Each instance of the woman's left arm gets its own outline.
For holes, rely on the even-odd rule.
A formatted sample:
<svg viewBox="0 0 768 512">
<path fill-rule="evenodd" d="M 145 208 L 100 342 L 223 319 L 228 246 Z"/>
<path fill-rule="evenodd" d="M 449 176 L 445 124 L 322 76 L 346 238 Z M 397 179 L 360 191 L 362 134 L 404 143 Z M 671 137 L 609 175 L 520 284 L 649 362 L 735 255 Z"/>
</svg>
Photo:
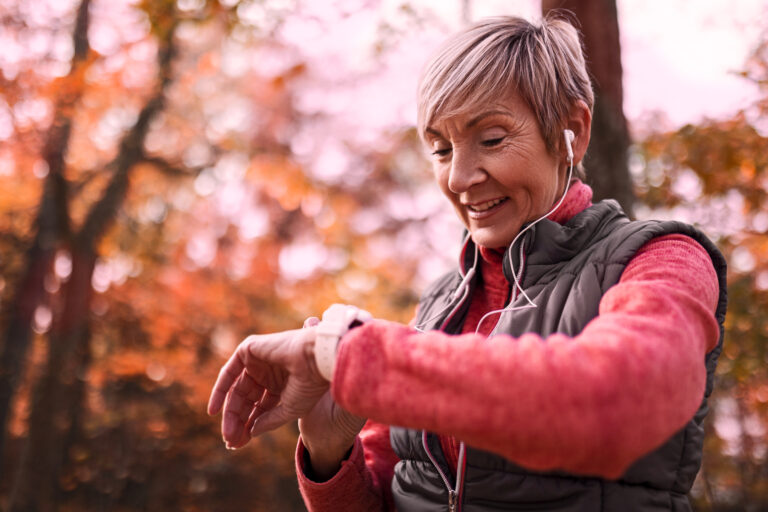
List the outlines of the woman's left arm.
<svg viewBox="0 0 768 512">
<path fill-rule="evenodd" d="M 331 391 L 339 404 L 353 413 L 381 422 L 454 435 L 475 447 L 495 452 L 534 470 L 560 469 L 580 474 L 618 477 L 630 464 L 665 441 L 691 418 L 703 398 L 706 376 L 703 357 L 718 342 L 719 328 L 714 316 L 718 295 L 717 277 L 707 252 L 688 236 L 670 235 L 647 242 L 626 268 L 619 283 L 602 297 L 598 315 L 574 338 L 557 333 L 544 339 L 537 335 L 483 337 L 472 334 L 452 336 L 435 331 L 422 334 L 400 324 L 376 320 L 350 332 L 341 342 Z"/>
</svg>

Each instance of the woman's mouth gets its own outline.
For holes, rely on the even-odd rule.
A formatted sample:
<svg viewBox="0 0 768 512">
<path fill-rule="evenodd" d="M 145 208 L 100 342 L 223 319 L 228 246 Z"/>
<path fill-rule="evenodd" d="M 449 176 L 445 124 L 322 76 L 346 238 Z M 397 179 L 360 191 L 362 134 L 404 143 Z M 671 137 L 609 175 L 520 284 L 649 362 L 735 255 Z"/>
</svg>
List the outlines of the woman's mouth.
<svg viewBox="0 0 768 512">
<path fill-rule="evenodd" d="M 481 219 L 490 216 L 502 207 L 504 203 L 506 203 L 508 199 L 507 197 L 502 197 L 478 203 L 467 205 L 467 208 L 469 216 L 474 219 Z"/>
</svg>

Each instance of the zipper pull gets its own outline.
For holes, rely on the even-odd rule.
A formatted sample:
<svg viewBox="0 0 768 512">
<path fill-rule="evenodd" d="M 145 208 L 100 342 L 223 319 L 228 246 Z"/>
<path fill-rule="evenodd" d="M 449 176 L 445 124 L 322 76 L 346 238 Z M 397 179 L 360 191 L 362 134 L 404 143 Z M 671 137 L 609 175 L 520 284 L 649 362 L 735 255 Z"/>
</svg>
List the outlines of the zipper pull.
<svg viewBox="0 0 768 512">
<path fill-rule="evenodd" d="M 456 491 L 452 490 L 448 490 L 448 498 L 449 512 L 456 512 L 457 508 L 457 495 Z"/>
</svg>

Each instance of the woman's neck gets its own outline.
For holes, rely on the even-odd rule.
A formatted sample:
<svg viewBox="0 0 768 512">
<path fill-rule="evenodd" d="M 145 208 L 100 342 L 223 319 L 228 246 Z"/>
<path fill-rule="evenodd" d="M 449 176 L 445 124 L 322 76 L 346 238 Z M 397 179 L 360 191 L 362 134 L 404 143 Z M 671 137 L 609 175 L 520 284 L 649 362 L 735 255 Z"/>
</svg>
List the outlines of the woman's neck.
<svg viewBox="0 0 768 512">
<path fill-rule="evenodd" d="M 563 225 L 576 215 L 587 208 L 592 205 L 592 199 L 593 193 L 590 187 L 577 178 L 574 178 L 571 182 L 570 186 L 562 203 L 557 210 L 551 213 L 547 218 L 552 221 Z M 486 262 L 491 263 L 500 264 L 506 247 L 496 248 L 491 248 L 480 246 L 480 253 L 482 257 Z"/>
</svg>

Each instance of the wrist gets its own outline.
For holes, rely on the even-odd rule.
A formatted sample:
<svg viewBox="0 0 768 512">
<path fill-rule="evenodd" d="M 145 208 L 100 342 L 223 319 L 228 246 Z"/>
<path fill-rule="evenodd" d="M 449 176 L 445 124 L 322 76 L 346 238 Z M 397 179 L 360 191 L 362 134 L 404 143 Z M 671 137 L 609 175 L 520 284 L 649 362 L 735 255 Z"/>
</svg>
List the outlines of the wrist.
<svg viewBox="0 0 768 512">
<path fill-rule="evenodd" d="M 332 428 L 319 429 L 316 424 L 306 418 L 300 418 L 298 422 L 299 431 L 302 443 L 314 458 L 325 460 L 343 459 L 345 455 L 354 444 L 358 434 L 366 423 L 366 419 L 341 410 L 337 405 L 333 403 L 333 410 L 331 414 Z"/>
<path fill-rule="evenodd" d="M 302 443 L 304 446 L 304 471 L 307 477 L 316 482 L 320 483 L 328 480 L 334 477 L 341 468 L 343 462 L 348 459 L 354 446 L 354 439 L 345 445 L 338 445 L 334 447 L 327 446 L 327 443 L 321 443 L 317 446 L 313 446 L 306 437 L 302 436 Z"/>
</svg>

